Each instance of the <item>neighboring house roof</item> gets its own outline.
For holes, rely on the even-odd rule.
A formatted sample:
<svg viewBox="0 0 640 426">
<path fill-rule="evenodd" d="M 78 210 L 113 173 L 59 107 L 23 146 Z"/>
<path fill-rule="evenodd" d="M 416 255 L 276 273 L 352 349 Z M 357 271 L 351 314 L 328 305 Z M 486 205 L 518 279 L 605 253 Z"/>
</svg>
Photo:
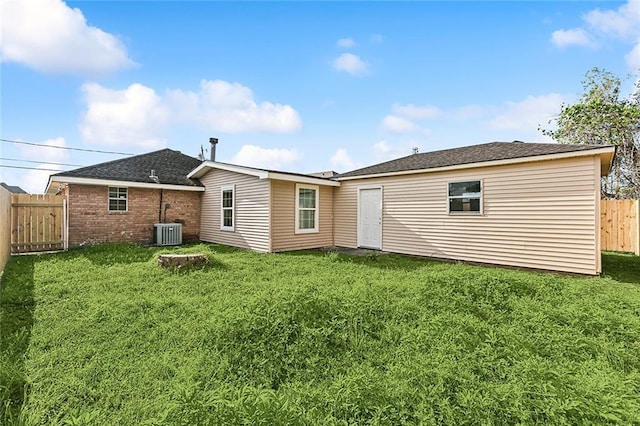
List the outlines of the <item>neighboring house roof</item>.
<svg viewBox="0 0 640 426">
<path fill-rule="evenodd" d="M 254 176 L 260 179 L 271 179 L 297 182 L 302 183 L 331 186 L 340 186 L 339 183 L 324 177 L 319 177 L 307 174 L 280 171 L 242 166 L 227 163 L 207 161 L 201 164 L 190 173 L 187 177 L 194 178 L 200 178 L 213 169 L 219 169 Z"/>
<path fill-rule="evenodd" d="M 509 163 L 524 159 L 534 160 L 581 155 L 610 154 L 607 164 L 603 164 L 603 175 L 608 172 L 615 148 L 608 145 L 590 145 L 543 143 L 526 143 L 518 141 L 512 142 L 495 142 L 431 152 L 414 154 L 341 174 L 335 177 L 339 180 L 346 178 L 402 173 L 467 165 L 476 167 L 487 165 L 482 163 Z"/>
<path fill-rule="evenodd" d="M 11 193 L 16 194 L 26 194 L 28 193 L 18 186 L 14 186 L 6 184 L 7 183 L 2 182 L 0 185 Z"/>
<path fill-rule="evenodd" d="M 319 172 L 309 173 L 310 176 L 326 178 L 331 178 L 336 176 L 340 173 L 338 173 L 334 171 L 330 170 L 331 171 L 325 171 Z"/>
<path fill-rule="evenodd" d="M 130 186 L 168 188 L 182 189 L 203 190 L 201 183 L 195 179 L 187 178 L 188 173 L 201 164 L 200 160 L 170 149 L 161 150 L 80 168 L 51 175 L 48 187 L 50 189 L 52 182 L 65 183 L 97 184 L 110 185 L 121 183 Z M 155 173 L 155 178 L 152 174 L 152 169 Z"/>
</svg>

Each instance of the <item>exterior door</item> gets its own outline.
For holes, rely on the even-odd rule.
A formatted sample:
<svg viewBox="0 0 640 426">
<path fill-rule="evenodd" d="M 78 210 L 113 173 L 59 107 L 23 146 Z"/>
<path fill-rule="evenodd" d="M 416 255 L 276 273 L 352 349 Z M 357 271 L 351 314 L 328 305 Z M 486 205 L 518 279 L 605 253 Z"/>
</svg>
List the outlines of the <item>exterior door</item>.
<svg viewBox="0 0 640 426">
<path fill-rule="evenodd" d="M 358 192 L 358 246 L 363 247 L 377 249 L 381 249 L 382 229 L 382 189 L 378 187 L 376 188 L 361 188 Z"/>
</svg>

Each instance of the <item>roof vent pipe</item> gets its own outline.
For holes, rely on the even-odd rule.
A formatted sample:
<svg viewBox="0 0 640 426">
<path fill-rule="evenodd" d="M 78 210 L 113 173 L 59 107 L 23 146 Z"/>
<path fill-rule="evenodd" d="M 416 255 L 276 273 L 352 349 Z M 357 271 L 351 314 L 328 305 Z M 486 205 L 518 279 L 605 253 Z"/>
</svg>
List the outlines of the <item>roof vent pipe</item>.
<svg viewBox="0 0 640 426">
<path fill-rule="evenodd" d="M 213 137 L 209 139 L 210 145 L 211 143 L 210 160 L 213 162 L 215 162 L 216 154 L 216 146 L 218 142 L 218 139 Z"/>
</svg>

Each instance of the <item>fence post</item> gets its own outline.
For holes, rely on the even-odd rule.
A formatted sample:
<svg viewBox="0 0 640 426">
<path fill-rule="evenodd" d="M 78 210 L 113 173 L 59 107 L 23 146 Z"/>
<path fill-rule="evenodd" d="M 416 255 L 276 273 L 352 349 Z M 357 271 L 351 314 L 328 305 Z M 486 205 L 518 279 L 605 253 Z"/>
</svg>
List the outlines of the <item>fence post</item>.
<svg viewBox="0 0 640 426">
<path fill-rule="evenodd" d="M 635 200 L 635 217 L 636 225 L 635 223 L 636 228 L 635 243 L 635 254 L 639 256 L 640 256 L 640 200 Z"/>
</svg>

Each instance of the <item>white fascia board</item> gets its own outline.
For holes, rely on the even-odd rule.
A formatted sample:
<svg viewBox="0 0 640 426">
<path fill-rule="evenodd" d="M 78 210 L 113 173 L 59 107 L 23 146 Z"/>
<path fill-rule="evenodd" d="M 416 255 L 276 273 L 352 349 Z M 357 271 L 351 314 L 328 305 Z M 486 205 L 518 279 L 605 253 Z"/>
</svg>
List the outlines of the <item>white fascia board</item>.
<svg viewBox="0 0 640 426">
<path fill-rule="evenodd" d="M 609 154 L 609 163 L 615 151 L 615 147 L 610 146 L 591 150 L 575 151 L 564 153 L 551 154 L 500 160 L 489 161 L 464 164 L 425 169 L 407 170 L 403 171 L 364 175 L 335 178 L 339 181 L 396 176 L 415 174 L 428 173 L 485 167 L 489 167 L 513 164 L 517 164 L 542 161 L 564 159 L 569 158 Z"/>
<path fill-rule="evenodd" d="M 261 179 L 267 178 L 268 172 L 263 170 L 228 164 L 208 161 L 204 162 L 186 176 L 189 178 L 199 178 L 203 176 L 212 169 L 217 169 L 224 170 L 257 177 Z"/>
<path fill-rule="evenodd" d="M 288 181 L 317 185 L 331 186 L 338 187 L 342 185 L 340 183 L 332 180 L 328 180 L 320 178 L 316 178 L 311 176 L 305 176 L 274 172 L 268 172 L 267 178 L 277 180 Z"/>
<path fill-rule="evenodd" d="M 101 186 L 113 186 L 135 188 L 163 189 L 172 190 L 186 191 L 205 192 L 205 187 L 168 184 L 162 184 L 138 182 L 113 180 L 98 179 L 77 177 L 57 176 L 51 176 L 47 189 L 54 183 L 79 184 Z"/>
<path fill-rule="evenodd" d="M 260 179 L 270 179 L 312 184 L 330 186 L 340 186 L 340 182 L 313 177 L 270 171 L 223 163 L 207 161 L 203 163 L 186 176 L 190 178 L 199 178 L 203 176 L 212 169 L 224 170 L 247 175 L 254 176 Z"/>
</svg>

